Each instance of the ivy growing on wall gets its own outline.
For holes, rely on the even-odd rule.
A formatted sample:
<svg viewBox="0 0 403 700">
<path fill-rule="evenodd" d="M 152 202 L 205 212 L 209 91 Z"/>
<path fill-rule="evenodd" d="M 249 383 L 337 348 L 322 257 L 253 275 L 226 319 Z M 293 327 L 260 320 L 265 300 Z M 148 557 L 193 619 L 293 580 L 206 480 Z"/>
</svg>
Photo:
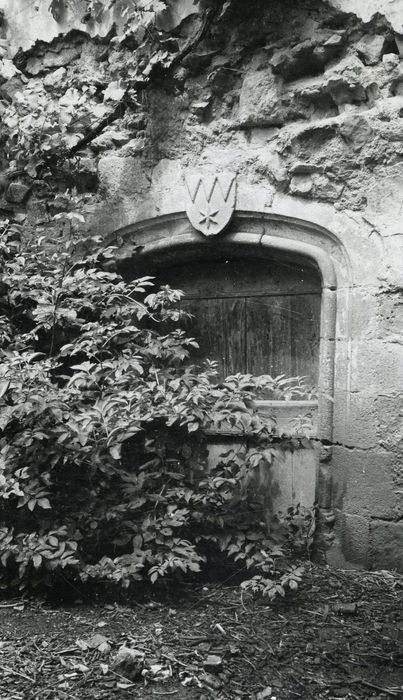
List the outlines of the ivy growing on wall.
<svg viewBox="0 0 403 700">
<path fill-rule="evenodd" d="M 103 2 L 90 0 L 83 18 L 84 23 L 101 22 L 105 12 L 116 10 L 121 21 L 112 25 L 111 35 L 107 39 L 107 52 L 112 59 L 103 62 L 95 81 L 83 74 L 50 86 L 42 76 L 25 81 L 26 55 L 19 53 L 14 62 L 8 60 L 7 73 L 9 79 L 20 74 L 23 79 L 23 88 L 1 102 L 3 157 L 8 167 L 5 173 L 8 179 L 25 175 L 32 183 L 36 178 L 50 176 L 61 167 L 65 168 L 73 157 L 76 162 L 82 151 L 111 124 L 122 119 L 126 112 L 136 113 L 141 107 L 141 94 L 156 82 L 172 77 L 184 58 L 195 49 L 206 36 L 214 23 L 220 22 L 230 3 L 217 0 L 210 2 L 196 0 L 195 6 L 199 19 L 194 35 L 185 41 L 180 41 L 157 27 L 156 20 L 168 5 L 158 0 Z M 60 23 L 66 8 L 65 0 L 52 0 L 49 9 L 55 20 Z"/>
</svg>

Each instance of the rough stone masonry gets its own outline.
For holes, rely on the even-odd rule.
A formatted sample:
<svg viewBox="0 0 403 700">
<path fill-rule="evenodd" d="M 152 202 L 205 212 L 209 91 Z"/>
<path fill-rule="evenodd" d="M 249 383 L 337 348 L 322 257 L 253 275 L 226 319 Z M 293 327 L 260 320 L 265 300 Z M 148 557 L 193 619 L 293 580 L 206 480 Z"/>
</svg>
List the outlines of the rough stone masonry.
<svg viewBox="0 0 403 700">
<path fill-rule="evenodd" d="M 238 194 L 235 217 L 223 237 L 249 236 L 248 246 L 255 245 L 256 236 L 268 236 L 291 253 L 301 242 L 314 258 L 333 265 L 334 276 L 325 291 L 331 302 L 322 311 L 322 334 L 332 352 L 321 360 L 323 375 L 331 378 L 331 411 L 323 414 L 324 434 L 318 485 L 327 561 L 345 566 L 403 569 L 403 339 L 402 271 L 403 231 L 403 2 L 276 0 L 248 3 L 236 1 L 220 29 L 212 32 L 178 68 L 173 80 L 149 89 L 137 114 L 127 114 L 96 137 L 81 154 L 74 184 L 86 195 L 85 226 L 106 236 L 131 235 L 145 246 L 162 242 L 172 259 L 177 248 L 168 246 L 183 235 L 193 241 L 197 235 L 184 215 L 186 194 L 184 176 L 190 168 L 211 174 L 228 170 L 237 174 Z M 1 99 L 7 101 L 38 80 L 53 99 L 61 99 L 68 88 L 83 83 L 96 86 L 102 83 L 104 62 L 112 59 L 105 49 L 113 17 L 107 17 L 101 27 L 85 27 L 74 9 L 59 25 L 44 8 L 37 10 L 26 0 L 0 3 L 5 11 L 0 69 Z M 0 209 L 38 231 L 56 225 L 49 220 L 49 192 L 38 182 L 30 183 L 22 176 L 3 190 Z M 161 13 L 161 27 L 183 41 L 190 36 L 198 20 L 192 0 L 177 0 L 173 11 Z M 59 187 L 61 191 L 71 184 L 61 169 Z M 330 388 L 319 387 L 328 402 Z"/>
</svg>

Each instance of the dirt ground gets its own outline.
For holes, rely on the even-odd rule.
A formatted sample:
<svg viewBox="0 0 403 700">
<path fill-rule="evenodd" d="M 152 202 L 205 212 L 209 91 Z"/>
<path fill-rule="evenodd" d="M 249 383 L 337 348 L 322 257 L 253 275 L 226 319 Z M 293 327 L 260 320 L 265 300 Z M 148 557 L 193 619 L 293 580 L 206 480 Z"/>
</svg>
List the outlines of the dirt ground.
<svg viewBox="0 0 403 700">
<path fill-rule="evenodd" d="M 0 700 L 114 700 L 164 698 L 199 700 L 243 698 L 253 700 L 337 699 L 342 700 L 403 698 L 403 577 L 386 572 L 365 573 L 335 570 L 309 564 L 304 583 L 292 597 L 269 602 L 240 596 L 240 588 L 225 584 L 180 590 L 160 601 L 155 597 L 128 604 L 102 603 L 85 599 L 68 606 L 34 600 L 0 600 Z"/>
</svg>

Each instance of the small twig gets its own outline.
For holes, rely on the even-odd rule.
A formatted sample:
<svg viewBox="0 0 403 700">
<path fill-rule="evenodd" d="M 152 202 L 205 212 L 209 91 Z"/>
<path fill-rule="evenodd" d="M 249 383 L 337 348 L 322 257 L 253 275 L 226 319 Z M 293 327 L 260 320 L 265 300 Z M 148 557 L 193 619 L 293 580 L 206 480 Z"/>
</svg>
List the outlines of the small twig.
<svg viewBox="0 0 403 700">
<path fill-rule="evenodd" d="M 188 664 L 186 664 L 178 660 L 176 657 L 168 655 L 162 653 L 159 655 L 164 658 L 171 662 L 177 663 L 182 666 L 186 668 L 188 668 Z"/>
<path fill-rule="evenodd" d="M 19 676 L 32 683 L 35 683 L 35 679 L 24 674 L 14 670 L 8 667 L 0 665 L 0 669 L 13 675 Z"/>
<path fill-rule="evenodd" d="M 397 697 L 400 692 L 400 688 L 386 688 L 379 686 L 361 678 L 353 679 L 349 682 L 356 684 L 360 683 L 361 684 L 372 689 L 385 693 L 393 697 Z"/>
<path fill-rule="evenodd" d="M 346 676 L 348 683 L 361 684 L 372 689 L 382 692 L 384 692 L 394 697 L 400 692 L 400 689 L 389 689 L 379 686 L 359 677 L 351 677 L 345 665 L 330 658 L 327 653 L 324 658 L 333 665 L 341 669 Z"/>
<path fill-rule="evenodd" d="M 53 690 L 54 688 L 60 684 L 60 679 L 59 679 L 41 689 L 37 689 L 27 697 L 23 700 L 34 700 L 40 696 L 41 700 L 44 698 L 44 693 L 48 693 L 48 692 Z M 74 698 L 70 693 L 69 700 L 74 700 Z M 60 688 L 59 690 L 62 694 L 66 695 Z"/>
<path fill-rule="evenodd" d="M 252 667 L 255 672 L 257 672 L 257 669 L 255 665 L 245 656 L 242 656 L 243 660 Z"/>
<path fill-rule="evenodd" d="M 13 608 L 17 606 L 18 605 L 24 605 L 24 602 L 20 601 L 22 602 L 18 602 L 10 604 L 0 604 L 0 608 Z"/>
<path fill-rule="evenodd" d="M 330 620 L 331 620 L 341 626 L 344 627 L 352 629 L 361 633 L 363 632 L 363 628 L 356 626 L 358 625 L 353 625 L 349 623 L 345 622 L 344 618 L 338 619 L 331 615 Z M 377 635 L 383 639 L 389 640 L 392 638 L 385 635 L 381 632 L 377 630 L 373 627 L 370 631 Z"/>
<path fill-rule="evenodd" d="M 200 28 L 184 47 L 173 59 L 171 62 L 163 71 L 164 75 L 171 73 L 183 60 L 187 56 L 196 48 L 205 37 L 214 21 L 219 15 L 223 6 L 223 2 L 219 2 L 213 7 L 207 10 L 204 14 Z M 89 144 L 99 135 L 103 132 L 105 128 L 114 122 L 118 119 L 123 117 L 130 105 L 125 94 L 120 102 L 118 102 L 112 113 L 102 119 L 69 150 L 64 157 L 69 157 Z M 152 84 L 154 76 L 158 76 L 162 66 L 156 63 L 147 79 L 143 78 L 136 81 L 134 88 L 139 94 Z"/>
<path fill-rule="evenodd" d="M 186 56 L 190 54 L 193 49 L 202 41 L 214 21 L 218 16 L 222 10 L 223 2 L 220 3 L 206 11 L 200 29 L 196 32 L 195 36 L 191 39 L 189 41 L 173 60 L 170 65 L 168 70 L 171 70 L 181 63 Z"/>
<path fill-rule="evenodd" d="M 216 635 L 208 635 L 210 636 L 190 637 L 181 637 L 182 642 L 183 641 L 190 642 L 196 643 L 195 644 L 204 642 L 213 641 L 220 641 L 220 638 Z"/>
<path fill-rule="evenodd" d="M 115 675 L 126 682 L 132 684 L 130 685 L 135 685 L 133 681 L 130 679 L 122 675 L 111 669 L 109 669 L 109 672 Z"/>
</svg>

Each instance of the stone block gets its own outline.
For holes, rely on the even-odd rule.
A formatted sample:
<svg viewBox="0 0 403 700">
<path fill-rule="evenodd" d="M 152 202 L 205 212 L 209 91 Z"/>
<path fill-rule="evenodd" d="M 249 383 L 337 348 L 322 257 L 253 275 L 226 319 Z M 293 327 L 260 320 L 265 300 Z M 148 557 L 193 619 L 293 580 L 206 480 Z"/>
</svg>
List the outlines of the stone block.
<svg viewBox="0 0 403 700">
<path fill-rule="evenodd" d="M 275 148 L 265 146 L 258 159 L 256 169 L 259 174 L 264 176 L 266 175 L 271 183 L 275 183 L 278 190 L 283 191 L 287 188 L 289 181 L 289 176 L 283 160 L 275 149 Z"/>
<path fill-rule="evenodd" d="M 269 520 L 274 513 L 285 513 L 290 506 L 300 505 L 311 509 L 316 499 L 318 475 L 318 454 L 316 449 L 301 449 L 293 453 L 285 452 L 274 459 L 270 469 L 261 468 L 255 478 L 255 487 L 258 494 L 264 494 L 266 516 Z"/>
<path fill-rule="evenodd" d="M 112 149 L 116 146 L 121 147 L 128 144 L 133 141 L 131 133 L 127 130 L 118 130 L 110 129 L 110 130 L 102 132 L 98 137 L 94 139 L 91 145 L 94 150 L 101 151 Z"/>
<path fill-rule="evenodd" d="M 204 101 L 194 102 L 191 106 L 191 110 L 196 116 L 200 121 L 204 121 L 208 114 L 210 108 L 211 100 L 202 100 Z"/>
<path fill-rule="evenodd" d="M 292 165 L 291 165 L 290 169 L 290 173 L 293 175 L 309 174 L 313 172 L 317 172 L 322 170 L 322 166 L 309 162 L 298 161 Z"/>
<path fill-rule="evenodd" d="M 351 357 L 351 383 L 350 387 L 352 391 L 368 391 L 369 389 L 375 393 L 390 394 L 400 390 L 403 385 L 403 346 L 397 342 L 386 342 L 376 339 L 366 341 L 353 339 Z"/>
<path fill-rule="evenodd" d="M 258 70 L 248 72 L 245 77 L 240 91 L 238 121 L 240 126 L 246 127 L 273 126 L 281 126 L 289 119 L 307 116 L 307 111 L 300 108 L 290 94 L 284 94 L 280 80 L 269 70 Z"/>
<path fill-rule="evenodd" d="M 110 131 L 105 131 L 92 140 L 91 147 L 95 152 L 100 152 L 108 150 L 113 149 L 114 146 L 111 133 Z"/>
<path fill-rule="evenodd" d="M 307 196 L 311 192 L 313 187 L 313 183 L 312 178 L 308 175 L 304 175 L 294 175 L 291 180 L 290 185 L 290 191 L 292 194 L 296 194 L 300 196 Z"/>
<path fill-rule="evenodd" d="M 403 165 L 402 163 L 386 168 L 379 168 L 375 171 L 376 177 L 371 179 L 366 187 L 367 209 L 365 212 L 365 216 L 375 228 L 379 229 L 381 233 L 388 233 L 388 228 L 392 234 L 402 233 L 401 201 L 399 198 L 403 185 Z M 393 114 L 387 115 L 391 117 L 387 124 L 401 123 L 396 119 L 394 119 Z M 403 102 L 399 97 L 399 104 L 398 109 L 403 108 Z M 398 98 L 389 98 L 395 102 Z"/>
<path fill-rule="evenodd" d="M 390 54 L 385 54 L 382 58 L 382 60 L 384 67 L 386 71 L 391 72 L 395 70 L 399 65 L 400 60 L 398 55 L 397 55 L 393 53 L 388 53 Z"/>
<path fill-rule="evenodd" d="M 339 392 L 344 392 L 349 391 L 350 365 L 350 344 L 348 339 L 337 339 L 335 343 L 335 352 L 334 375 L 334 385 Z"/>
<path fill-rule="evenodd" d="M 377 334 L 377 317 L 378 301 L 377 297 L 378 287 L 362 287 L 351 290 L 350 296 L 351 312 L 351 317 L 349 333 L 350 337 L 356 339 L 373 337 L 376 338 Z"/>
<path fill-rule="evenodd" d="M 315 43 L 311 40 L 307 40 L 298 44 L 291 49 L 275 51 L 270 61 L 273 71 L 281 76 L 284 80 L 288 81 L 297 79 L 305 75 L 311 75 L 320 71 L 324 63 L 324 56 L 314 53 L 315 49 Z"/>
<path fill-rule="evenodd" d="M 372 391 L 351 393 L 336 390 L 335 397 L 334 422 L 334 431 L 333 438 L 335 442 L 364 449 L 376 448 L 386 450 L 392 454 L 403 450 L 403 404 L 401 392 L 390 396 L 380 395 Z"/>
<path fill-rule="evenodd" d="M 381 60 L 385 42 L 385 36 L 381 33 L 376 35 L 365 35 L 356 45 L 356 49 L 359 56 L 365 65 L 369 65 L 371 66 L 376 64 Z"/>
<path fill-rule="evenodd" d="M 157 163 L 153 169 L 152 174 L 152 187 L 157 190 L 166 189 L 172 190 L 173 187 L 178 186 L 178 184 L 182 183 L 183 173 L 180 161 L 164 158 Z"/>
<path fill-rule="evenodd" d="M 373 284 L 351 288 L 338 289 L 337 296 L 338 313 L 336 335 L 337 339 L 343 339 L 350 338 L 356 340 L 378 340 L 394 342 L 397 335 L 403 334 L 403 305 L 399 294 L 385 292 L 380 284 L 376 284 L 377 280 L 373 276 Z"/>
<path fill-rule="evenodd" d="M 312 177 L 314 188 L 313 196 L 322 201 L 333 202 L 337 201 L 340 197 L 345 186 L 344 183 L 333 181 L 323 174 L 317 173 L 312 175 Z"/>
<path fill-rule="evenodd" d="M 338 300 L 337 291 L 328 287 L 324 287 L 322 290 L 321 319 L 320 337 L 329 341 L 335 341 L 335 336 L 337 316 L 337 310 Z"/>
<path fill-rule="evenodd" d="M 336 322 L 335 337 L 338 341 L 349 338 L 350 330 L 350 316 L 351 294 L 351 290 L 349 287 L 345 288 L 338 287 L 336 292 L 337 296 L 337 311 Z"/>
<path fill-rule="evenodd" d="M 376 394 L 365 392 L 357 392 L 346 394 L 346 402 L 341 416 L 335 415 L 335 423 L 334 440 L 343 444 L 363 449 L 378 448 L 379 446 L 378 426 L 375 405 Z"/>
<path fill-rule="evenodd" d="M 338 107 L 352 103 L 356 104 L 367 100 L 367 96 L 365 76 L 365 68 L 363 64 L 357 56 L 350 55 L 335 63 L 318 78 L 309 82 L 306 86 L 301 86 L 299 94 L 307 99 L 311 98 L 329 96 Z"/>
<path fill-rule="evenodd" d="M 394 516 L 398 501 L 393 473 L 394 465 L 396 459 L 394 453 L 357 449 L 352 449 L 336 446 L 333 453 L 332 465 L 333 485 L 333 507 L 350 514 L 368 518 L 389 518 Z"/>
<path fill-rule="evenodd" d="M 240 179 L 238 183 L 237 204 L 237 208 L 242 211 L 250 211 L 254 212 L 259 211 L 264 211 L 270 208 L 274 195 L 274 188 L 268 185 L 262 186 L 251 185 L 251 184 Z"/>
<path fill-rule="evenodd" d="M 369 235 L 369 231 L 363 226 L 360 230 L 356 230 L 351 238 L 347 243 L 347 248 L 351 263 L 350 275 L 355 287 L 364 287 L 375 286 L 379 284 L 379 280 L 383 273 L 387 262 L 387 258 L 383 251 L 383 242 L 376 233 Z"/>
<path fill-rule="evenodd" d="M 399 289 L 394 292 L 382 292 L 377 297 L 377 329 L 379 336 L 384 338 L 389 336 L 396 335 L 403 336 L 403 299 Z"/>
<path fill-rule="evenodd" d="M 378 436 L 380 443 L 384 448 L 392 450 L 403 450 L 403 409 L 402 392 L 394 396 L 388 396 L 380 395 L 375 398 L 374 403 L 377 421 Z"/>
<path fill-rule="evenodd" d="M 327 62 L 336 57 L 340 52 L 344 42 L 342 35 L 334 33 L 326 38 L 320 36 L 316 30 L 314 37 L 305 40 L 286 50 L 281 49 L 274 52 L 270 62 L 274 72 L 279 74 L 286 81 L 292 81 L 307 76 L 309 77 L 320 73 Z"/>
<path fill-rule="evenodd" d="M 137 195 L 143 195 L 149 188 L 149 183 L 140 157 L 129 157 L 123 158 L 118 155 L 112 154 L 101 158 L 98 165 L 98 169 L 101 187 L 109 199 L 126 195 L 133 198 Z"/>
<path fill-rule="evenodd" d="M 399 522 L 392 522 L 377 520 L 371 522 L 370 530 L 369 551 L 369 563 L 373 569 L 396 569 L 400 572 L 403 572 L 403 521 Z"/>
<path fill-rule="evenodd" d="M 371 139 L 372 133 L 372 129 L 366 118 L 358 114 L 348 114 L 344 119 L 340 126 L 340 132 L 345 141 L 354 151 L 358 151 Z"/>
<path fill-rule="evenodd" d="M 119 152 L 126 157 L 134 157 L 138 156 L 144 152 L 145 148 L 145 139 L 141 137 L 135 137 L 137 138 L 130 139 L 125 145 L 121 147 Z"/>
<path fill-rule="evenodd" d="M 334 544 L 328 553 L 327 558 L 328 563 L 334 566 L 345 568 L 366 568 L 368 560 L 369 534 L 370 527 L 368 518 L 341 512 L 336 509 L 335 514 L 336 517 L 334 530 L 335 538 Z"/>
</svg>

